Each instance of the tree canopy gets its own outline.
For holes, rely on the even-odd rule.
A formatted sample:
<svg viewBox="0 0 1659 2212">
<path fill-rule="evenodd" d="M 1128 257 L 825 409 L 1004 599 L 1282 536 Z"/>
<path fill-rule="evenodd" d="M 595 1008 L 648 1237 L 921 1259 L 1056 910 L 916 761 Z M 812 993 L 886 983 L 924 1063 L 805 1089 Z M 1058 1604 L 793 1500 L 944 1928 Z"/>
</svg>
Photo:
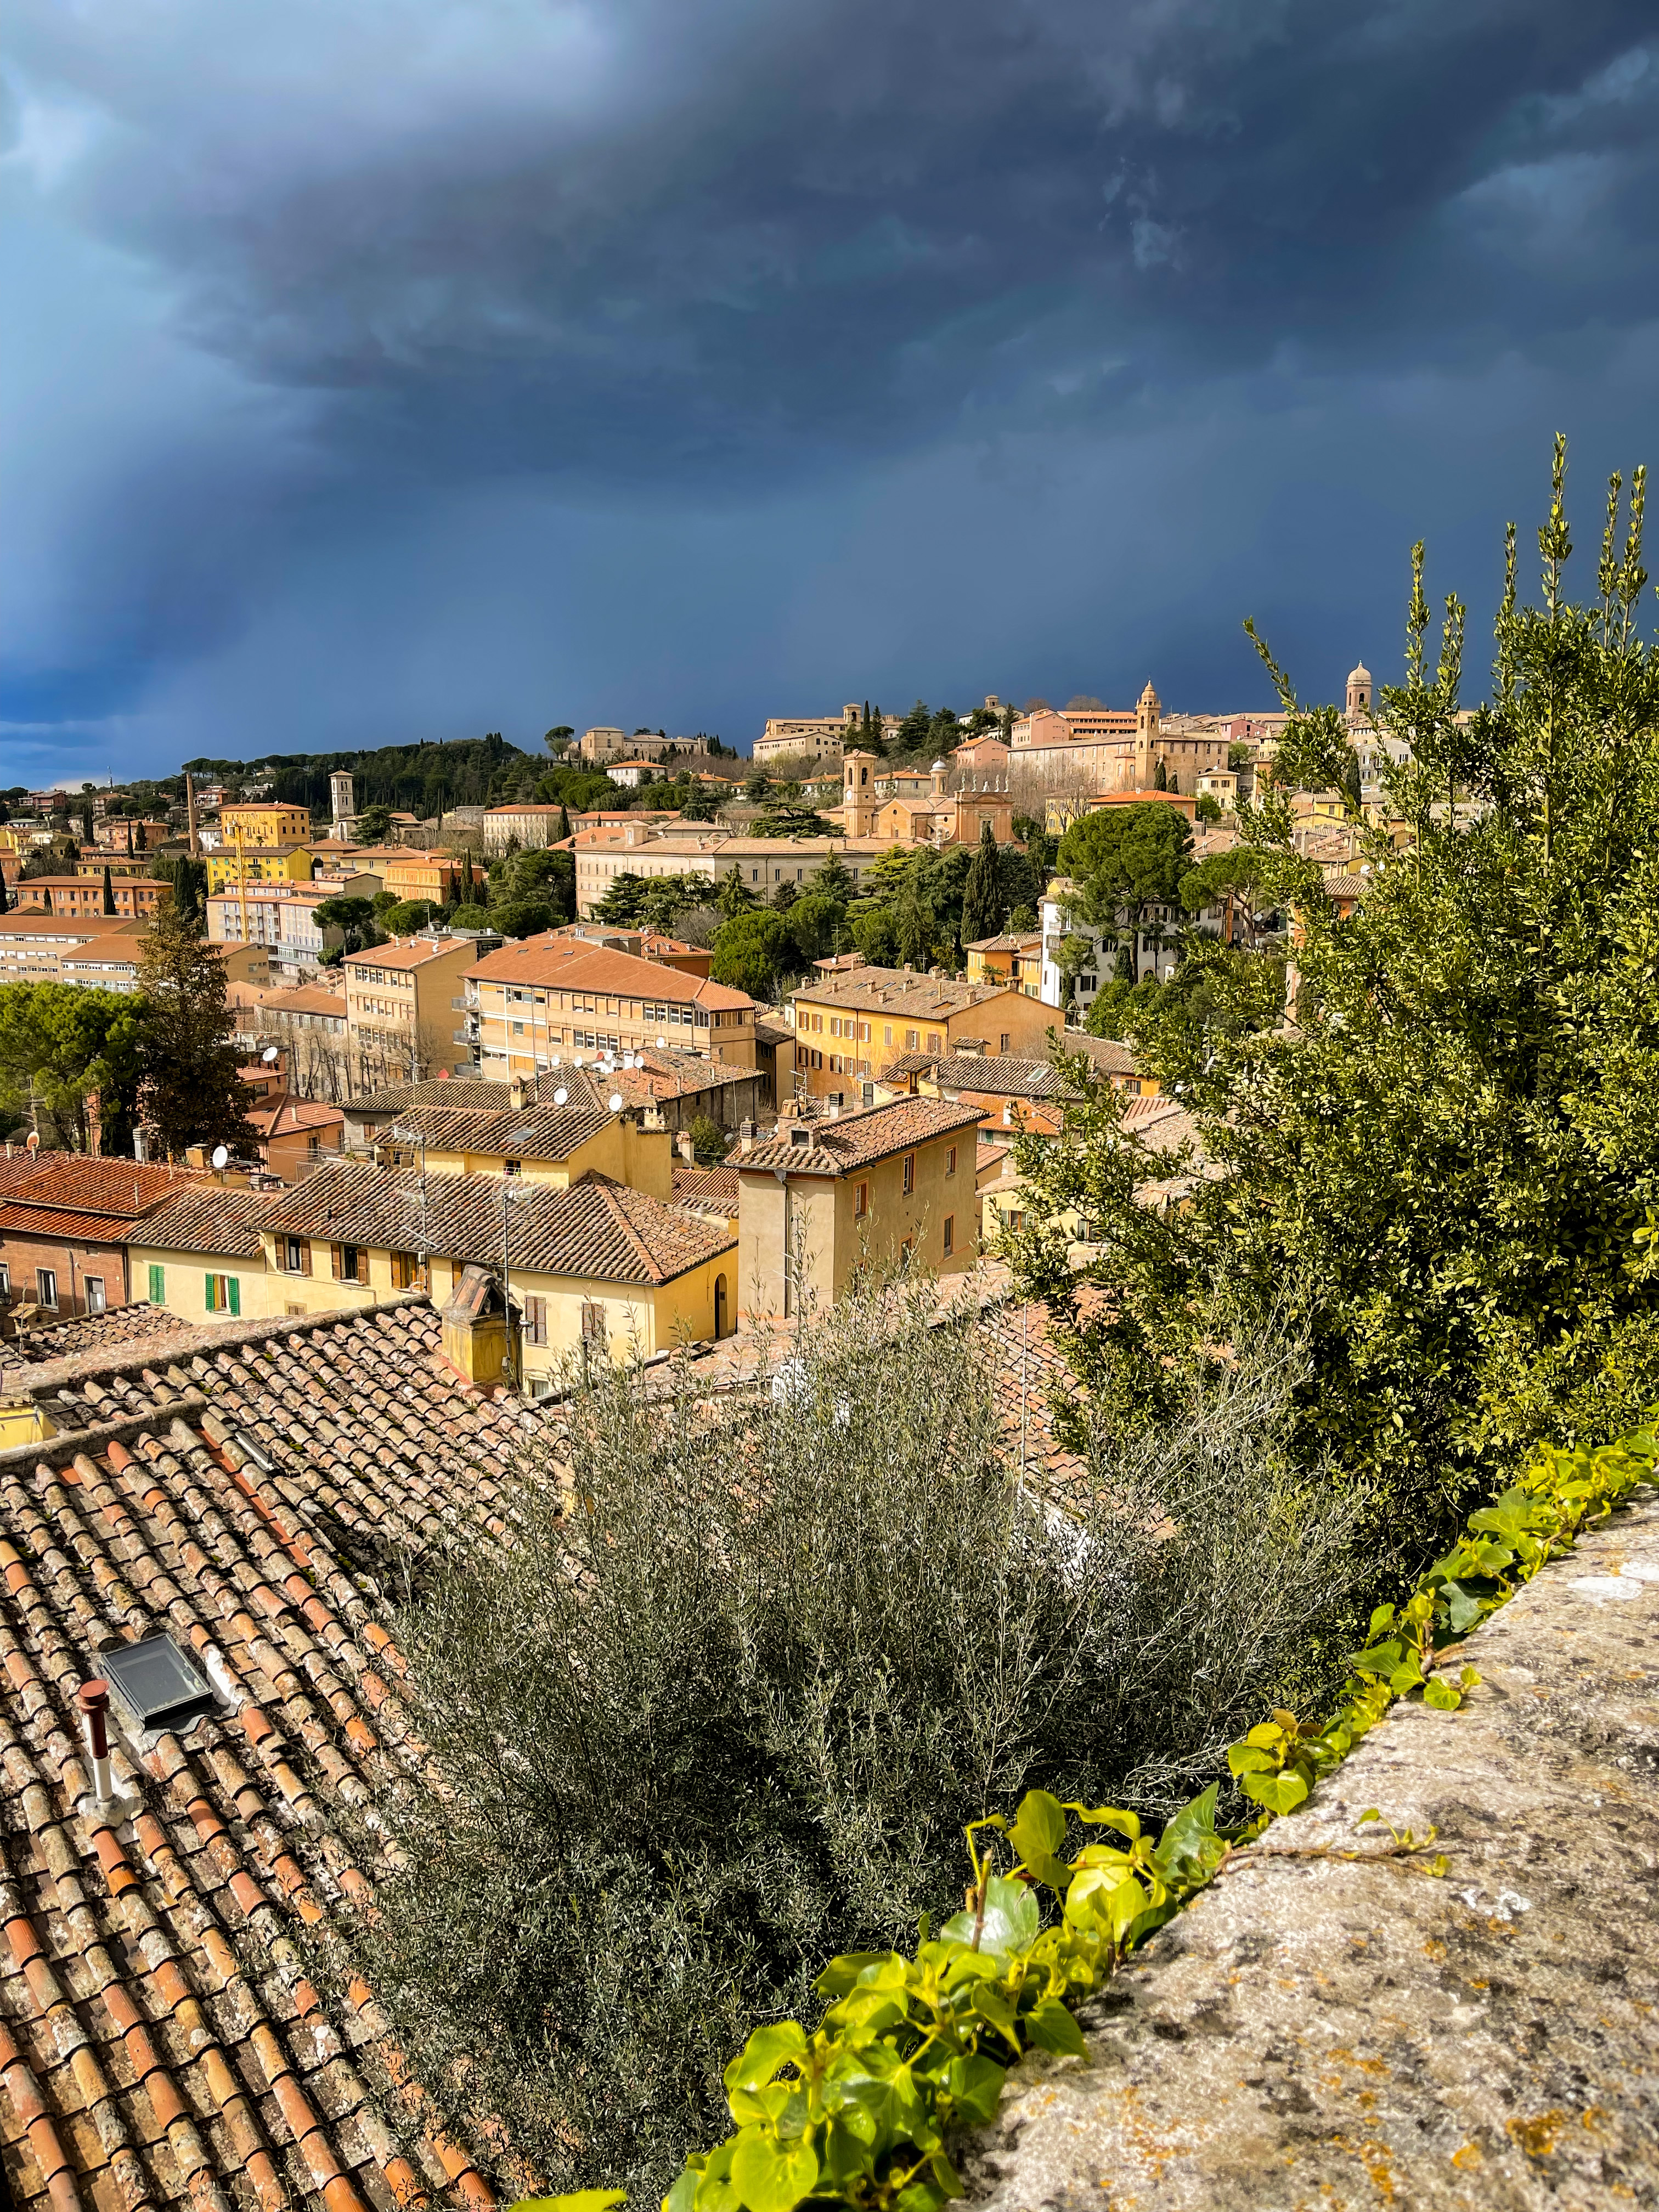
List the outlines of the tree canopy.
<svg viewBox="0 0 1659 2212">
<path fill-rule="evenodd" d="M 238 1073 L 241 1056 L 231 1040 L 233 1027 L 223 958 L 167 902 L 154 917 L 141 944 L 138 1044 L 143 1066 L 138 1111 L 163 1155 L 177 1159 L 190 1146 L 225 1144 L 246 1158 L 255 1148 L 256 1136 L 246 1118 L 245 1091 Z"/>
</svg>

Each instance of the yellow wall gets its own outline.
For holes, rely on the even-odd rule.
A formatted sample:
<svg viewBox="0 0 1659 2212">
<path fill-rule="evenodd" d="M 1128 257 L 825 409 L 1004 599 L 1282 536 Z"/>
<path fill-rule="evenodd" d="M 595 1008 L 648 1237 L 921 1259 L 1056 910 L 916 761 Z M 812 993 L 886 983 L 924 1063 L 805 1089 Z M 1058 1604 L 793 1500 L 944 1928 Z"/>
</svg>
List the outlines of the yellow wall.
<svg viewBox="0 0 1659 2212">
<path fill-rule="evenodd" d="M 131 1296 L 136 1303 L 150 1302 L 149 1268 L 155 1265 L 163 1269 L 163 1302 L 167 1310 L 193 1325 L 234 1317 L 227 1312 L 210 1312 L 206 1306 L 205 1278 L 210 1273 L 236 1278 L 240 1291 L 240 1312 L 234 1319 L 263 1318 L 283 1310 L 280 1301 L 273 1307 L 269 1299 L 269 1282 L 263 1258 L 213 1255 L 133 1246 L 130 1248 Z"/>
<path fill-rule="evenodd" d="M 588 1172 L 598 1172 L 668 1204 L 672 1197 L 673 1138 L 666 1129 L 652 1131 L 618 1115 L 562 1161 L 522 1158 L 523 1178 L 562 1188 Z M 433 1173 L 462 1173 L 501 1176 L 507 1154 L 499 1152 L 428 1150 L 425 1157 L 427 1170 Z M 398 1165 L 419 1164 L 419 1151 L 399 1147 L 395 1156 Z"/>
<path fill-rule="evenodd" d="M 300 846 L 285 852 L 255 846 L 245 841 L 240 860 L 234 849 L 209 853 L 204 857 L 210 894 L 235 889 L 244 878 L 248 884 L 276 881 L 310 882 L 314 865 L 311 853 Z"/>
<path fill-rule="evenodd" d="M 793 1072 L 805 1077 L 807 1092 L 816 1097 L 842 1091 L 864 1074 L 877 1076 L 897 1056 L 914 1051 L 951 1051 L 962 1037 L 982 1039 L 991 1054 L 1001 1053 L 1006 1035 L 1010 1054 L 1045 1057 L 1047 1029 L 1057 1024 L 1057 1012 L 1012 987 L 977 1006 L 941 1017 L 920 1011 L 845 1009 L 832 1000 L 815 1001 L 801 992 L 794 999 L 796 1043 Z M 841 1060 L 841 1068 L 831 1069 L 831 1058 Z M 781 1063 L 788 1048 L 780 1048 Z"/>
<path fill-rule="evenodd" d="M 538 1378 L 562 1379 L 580 1356 L 584 1306 L 598 1304 L 605 1308 L 608 1345 L 614 1358 L 625 1358 L 636 1346 L 643 1357 L 682 1343 L 714 1339 L 716 1279 L 726 1277 L 726 1331 L 734 1328 L 738 1308 L 738 1253 L 735 1247 L 662 1285 L 620 1285 L 512 1269 L 512 1285 L 515 1302 L 535 1296 L 546 1301 L 546 1344 L 522 1346 L 525 1379 L 532 1387 Z M 447 1301 L 465 1264 L 434 1258 L 431 1299 L 440 1308 Z"/>
<path fill-rule="evenodd" d="M 247 802 L 222 807 L 219 822 L 227 843 L 233 847 L 239 828 L 245 848 L 276 845 L 306 841 L 312 832 L 307 809 L 272 803 Z"/>
<path fill-rule="evenodd" d="M 784 1255 L 799 1237 L 804 1247 L 803 1287 L 823 1305 L 844 1293 L 855 1266 L 892 1266 L 905 1239 L 912 1243 L 911 1266 L 940 1276 L 961 1272 L 975 1264 L 980 1249 L 980 1206 L 975 1188 L 976 1131 L 969 1127 L 915 1148 L 915 1189 L 903 1192 L 902 1152 L 840 1176 L 791 1176 L 786 1189 L 770 1172 L 742 1176 L 738 1260 L 740 1308 L 757 1316 L 784 1314 Z M 867 1212 L 857 1212 L 858 1186 L 867 1184 Z M 945 1218 L 952 1224 L 952 1251 L 944 1253 Z M 945 1173 L 952 1146 L 957 1160 L 954 1174 Z M 793 1297 L 787 1310 L 799 1310 Z"/>
</svg>

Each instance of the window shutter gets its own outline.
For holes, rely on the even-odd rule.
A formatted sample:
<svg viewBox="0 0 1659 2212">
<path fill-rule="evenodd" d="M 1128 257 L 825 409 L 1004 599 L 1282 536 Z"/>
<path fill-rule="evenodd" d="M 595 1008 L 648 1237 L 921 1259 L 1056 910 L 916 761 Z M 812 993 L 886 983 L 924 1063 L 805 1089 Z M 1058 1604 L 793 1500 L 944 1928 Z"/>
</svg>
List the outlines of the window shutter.
<svg viewBox="0 0 1659 2212">
<path fill-rule="evenodd" d="M 229 1297 L 229 1310 L 233 1316 L 240 1316 L 240 1282 L 238 1278 L 228 1278 L 228 1284 Z"/>
<path fill-rule="evenodd" d="M 312 1247 L 308 1240 L 301 1243 L 301 1266 L 299 1271 L 302 1275 L 310 1276 L 313 1272 L 313 1260 Z"/>
<path fill-rule="evenodd" d="M 335 1279 L 343 1279 L 343 1255 L 342 1248 L 337 1243 L 331 1246 L 332 1274 Z"/>
<path fill-rule="evenodd" d="M 216 1310 L 216 1277 L 210 1272 L 204 1277 L 205 1307 L 208 1311 Z"/>
<path fill-rule="evenodd" d="M 149 1301 L 154 1306 L 164 1304 L 164 1271 L 161 1266 L 152 1263 L 149 1268 Z"/>
</svg>

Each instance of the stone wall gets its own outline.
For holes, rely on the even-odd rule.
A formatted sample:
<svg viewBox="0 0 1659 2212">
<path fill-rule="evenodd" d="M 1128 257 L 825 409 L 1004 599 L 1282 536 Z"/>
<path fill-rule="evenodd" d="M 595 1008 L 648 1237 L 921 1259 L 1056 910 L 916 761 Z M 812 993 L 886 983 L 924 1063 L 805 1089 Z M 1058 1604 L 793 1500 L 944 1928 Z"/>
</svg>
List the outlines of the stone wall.
<svg viewBox="0 0 1659 2212">
<path fill-rule="evenodd" d="M 1532 1582 L 1468 1641 L 1483 1682 L 1455 1713 L 1400 1705 L 1294 1816 L 1279 1822 L 1150 1944 L 1085 2019 L 1089 2059 L 1028 2061 L 1010 2080 L 997 2125 L 975 2139 L 963 2162 L 971 2202 L 994 2212 L 1042 2207 L 1143 2212 L 1521 2211 L 1659 2205 L 1659 1503 L 1650 1490 Z M 1398 1831 L 1440 1831 L 1428 1851 L 1397 1850 L 1382 1823 L 1356 1824 L 1372 1806 Z"/>
</svg>

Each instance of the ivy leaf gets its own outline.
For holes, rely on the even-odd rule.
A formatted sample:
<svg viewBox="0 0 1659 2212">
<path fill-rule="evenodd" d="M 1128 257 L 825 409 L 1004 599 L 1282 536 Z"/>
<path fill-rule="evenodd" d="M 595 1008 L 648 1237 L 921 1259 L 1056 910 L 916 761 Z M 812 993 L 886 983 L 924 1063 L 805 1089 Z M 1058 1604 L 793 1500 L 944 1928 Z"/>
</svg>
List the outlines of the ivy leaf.
<svg viewBox="0 0 1659 2212">
<path fill-rule="evenodd" d="M 1300 1776 L 1292 1771 L 1273 1776 L 1249 1775 L 1243 1778 L 1242 1786 L 1245 1794 L 1268 1811 L 1281 1815 L 1294 1810 L 1309 1796 L 1308 1786 Z"/>
<path fill-rule="evenodd" d="M 1139 1819 L 1132 1812 L 1108 1807 L 1091 1808 L 1076 1802 L 1066 1808 L 1076 1812 L 1081 1820 L 1089 1825 L 1103 1825 L 1115 1829 L 1133 1841 L 1138 1841 L 1142 1834 Z"/>
<path fill-rule="evenodd" d="M 694 2212 L 699 2188 L 704 2177 L 702 2168 L 688 2162 L 663 2200 L 662 2212 Z M 523 2207 L 514 2206 L 511 2212 L 523 2212 Z"/>
<path fill-rule="evenodd" d="M 1454 1634 L 1462 1635 L 1480 1619 L 1484 1602 L 1478 1595 L 1466 1589 L 1455 1580 L 1449 1580 L 1442 1585 L 1441 1595 L 1446 1601 L 1449 1622 Z"/>
<path fill-rule="evenodd" d="M 1063 1894 L 1071 1871 L 1058 1856 L 1066 1838 L 1066 1814 L 1059 1801 L 1046 1791 L 1034 1790 L 1026 1793 L 1009 1834 L 1021 1860 L 1038 1879 Z"/>
<path fill-rule="evenodd" d="M 738 2135 L 732 2157 L 731 2180 L 750 2212 L 793 2212 L 793 2207 L 811 2193 L 820 2172 L 817 2154 L 805 2136 L 782 2144 L 769 2129 L 744 2128 Z"/>
<path fill-rule="evenodd" d="M 807 2039 L 799 2024 L 792 2021 L 769 2024 L 752 2033 L 741 2053 L 726 2066 L 723 2079 L 728 2092 L 744 2090 L 753 2092 L 769 2084 L 784 2063 L 799 2057 L 806 2049 Z"/>
<path fill-rule="evenodd" d="M 1461 1692 L 1440 1677 L 1435 1676 L 1425 1685 L 1423 1703 L 1435 1710 L 1449 1711 L 1457 1709 L 1462 1702 Z"/>
<path fill-rule="evenodd" d="M 945 2083 L 960 2123 L 987 2125 L 995 2116 L 1007 2070 L 979 2053 L 953 2058 L 946 2070 Z"/>
<path fill-rule="evenodd" d="M 1027 2016 L 1024 2024 L 1030 2041 L 1039 2048 L 1058 2055 L 1086 2057 L 1086 2046 L 1081 2030 L 1071 2012 L 1057 1997 L 1045 1997 Z"/>
<path fill-rule="evenodd" d="M 1270 1753 L 1245 1741 L 1229 1747 L 1227 1755 L 1230 1771 L 1236 1777 L 1275 1771 L 1276 1764 Z"/>
<path fill-rule="evenodd" d="M 626 2191 L 611 2190 L 594 2189 L 561 2195 L 521 2199 L 510 2208 L 510 2212 L 611 2212 L 611 2208 L 628 2203 Z M 678 2190 L 689 2177 L 694 2185 L 702 2178 L 688 2168 L 675 2186 Z"/>
<path fill-rule="evenodd" d="M 994 1875 L 988 1882 L 986 1905 L 980 1933 L 979 1949 L 983 1952 L 1012 1953 L 1028 1949 L 1041 1930 L 1041 1911 L 1036 1898 L 1026 1886 Z M 975 1915 L 967 1911 L 954 1915 L 941 1932 L 945 1937 L 972 1944 Z"/>
<path fill-rule="evenodd" d="M 815 1980 L 813 1987 L 819 1995 L 831 2000 L 845 1995 L 858 1983 L 867 1971 L 890 1960 L 896 1961 L 902 1969 L 904 1963 L 895 1952 L 841 1954 L 830 1961 Z"/>
</svg>

